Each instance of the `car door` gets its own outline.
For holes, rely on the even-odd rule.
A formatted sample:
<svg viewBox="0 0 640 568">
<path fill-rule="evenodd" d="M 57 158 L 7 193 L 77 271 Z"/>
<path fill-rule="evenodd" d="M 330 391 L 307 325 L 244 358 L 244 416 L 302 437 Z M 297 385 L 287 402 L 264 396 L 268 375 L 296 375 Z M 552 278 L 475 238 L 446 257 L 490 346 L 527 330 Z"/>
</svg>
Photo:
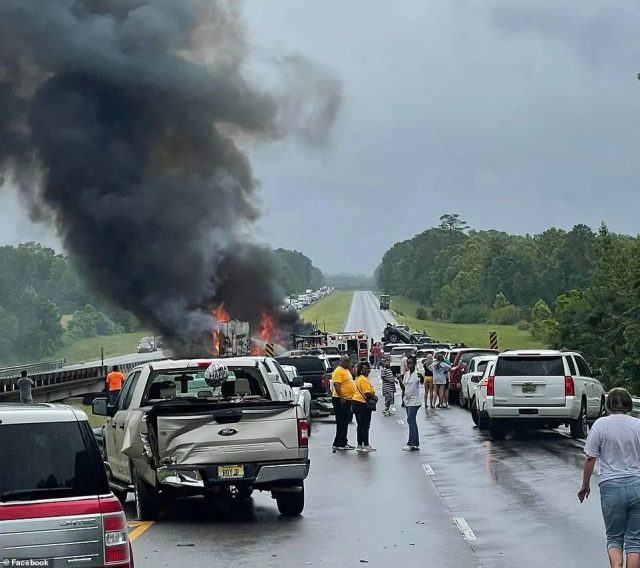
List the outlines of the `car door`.
<svg viewBox="0 0 640 568">
<path fill-rule="evenodd" d="M 584 358 L 579 355 L 575 355 L 574 357 L 577 367 L 581 383 L 584 384 L 586 396 L 587 396 L 587 417 L 595 417 L 599 413 L 600 403 L 600 394 L 599 389 L 595 387 L 597 381 L 593 378 L 591 369 L 584 359 Z"/>
<path fill-rule="evenodd" d="M 115 477 L 119 479 L 128 481 L 129 475 L 128 457 L 121 452 L 123 445 L 125 432 L 128 419 L 128 411 L 134 391 L 141 374 L 140 370 L 132 372 L 127 378 L 119 397 L 116 412 L 107 425 L 106 429 L 110 431 L 111 440 L 106 439 L 104 443 L 109 444 L 107 452 L 111 469 Z"/>
<path fill-rule="evenodd" d="M 286 374 L 278 362 L 270 359 L 265 359 L 264 364 L 267 369 L 269 378 L 278 396 L 278 400 L 286 401 L 290 401 L 294 400 L 294 395 Z"/>
</svg>

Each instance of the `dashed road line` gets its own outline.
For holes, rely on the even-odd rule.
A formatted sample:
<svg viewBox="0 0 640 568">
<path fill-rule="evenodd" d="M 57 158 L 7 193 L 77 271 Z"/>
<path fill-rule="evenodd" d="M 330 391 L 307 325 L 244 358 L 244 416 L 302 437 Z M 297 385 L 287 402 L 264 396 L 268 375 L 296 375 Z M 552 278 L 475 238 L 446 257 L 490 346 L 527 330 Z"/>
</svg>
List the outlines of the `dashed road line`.
<svg viewBox="0 0 640 568">
<path fill-rule="evenodd" d="M 422 467 L 426 474 L 426 475 L 431 476 L 435 476 L 435 473 L 431 466 L 428 464 L 422 464 Z"/>
<path fill-rule="evenodd" d="M 139 537 L 155 523 L 152 521 L 137 521 L 134 523 L 129 523 L 129 528 L 132 530 L 129 534 L 129 540 L 132 542 L 136 540 Z"/>
<path fill-rule="evenodd" d="M 451 520 L 455 523 L 458 528 L 466 541 L 474 541 L 478 539 L 475 534 L 467 522 L 463 517 L 455 517 Z"/>
<path fill-rule="evenodd" d="M 401 419 L 399 419 L 397 420 L 398 424 L 403 425 L 404 423 L 405 422 Z"/>
</svg>

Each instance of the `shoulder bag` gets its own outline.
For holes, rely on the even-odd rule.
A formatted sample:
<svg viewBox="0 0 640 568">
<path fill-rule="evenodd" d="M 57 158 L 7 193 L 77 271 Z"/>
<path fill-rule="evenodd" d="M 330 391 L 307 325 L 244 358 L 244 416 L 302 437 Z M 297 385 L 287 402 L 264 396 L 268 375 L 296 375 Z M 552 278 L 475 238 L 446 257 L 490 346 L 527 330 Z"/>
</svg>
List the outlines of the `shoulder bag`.
<svg viewBox="0 0 640 568">
<path fill-rule="evenodd" d="M 358 391 L 365 401 L 366 408 L 372 411 L 375 411 L 377 406 L 378 398 L 375 394 L 371 393 L 363 393 L 361 389 L 359 388 L 358 383 L 356 378 L 356 387 Z"/>
</svg>

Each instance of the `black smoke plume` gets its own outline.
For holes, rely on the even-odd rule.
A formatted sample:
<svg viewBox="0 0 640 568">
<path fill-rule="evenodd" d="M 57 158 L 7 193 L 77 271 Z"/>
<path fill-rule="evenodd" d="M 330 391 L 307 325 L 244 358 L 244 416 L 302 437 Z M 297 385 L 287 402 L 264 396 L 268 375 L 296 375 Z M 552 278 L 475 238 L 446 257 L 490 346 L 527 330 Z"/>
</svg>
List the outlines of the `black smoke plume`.
<svg viewBox="0 0 640 568">
<path fill-rule="evenodd" d="M 308 92 L 310 84 L 317 87 L 313 97 L 307 92 L 269 94 L 247 79 L 245 68 L 249 51 L 241 15 L 241 3 L 236 0 L 0 0 L 0 167 L 14 179 L 36 220 L 53 221 L 66 249 L 91 285 L 117 305 L 129 310 L 175 344 L 188 343 L 212 327 L 211 309 L 222 301 L 233 317 L 256 323 L 265 309 L 275 313 L 280 300 L 269 250 L 245 238 L 251 223 L 257 219 L 256 182 L 246 155 L 238 144 L 272 141 L 291 133 L 305 137 L 314 144 L 325 139 L 340 104 L 340 86 L 330 75 L 296 57 L 287 59 L 285 84 L 291 84 L 291 70 L 300 69 L 317 79 L 300 81 Z"/>
</svg>

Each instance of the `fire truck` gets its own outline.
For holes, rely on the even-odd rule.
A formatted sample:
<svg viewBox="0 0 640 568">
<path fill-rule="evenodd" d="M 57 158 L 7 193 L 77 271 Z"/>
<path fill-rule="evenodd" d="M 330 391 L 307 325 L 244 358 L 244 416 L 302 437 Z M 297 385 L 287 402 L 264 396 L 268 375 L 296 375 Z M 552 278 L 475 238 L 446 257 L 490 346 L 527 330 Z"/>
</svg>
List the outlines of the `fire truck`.
<svg viewBox="0 0 640 568">
<path fill-rule="evenodd" d="M 363 330 L 352 332 L 327 333 L 327 346 L 332 347 L 336 347 L 340 353 L 346 353 L 358 361 L 369 361 L 369 339 L 367 335 Z"/>
</svg>

